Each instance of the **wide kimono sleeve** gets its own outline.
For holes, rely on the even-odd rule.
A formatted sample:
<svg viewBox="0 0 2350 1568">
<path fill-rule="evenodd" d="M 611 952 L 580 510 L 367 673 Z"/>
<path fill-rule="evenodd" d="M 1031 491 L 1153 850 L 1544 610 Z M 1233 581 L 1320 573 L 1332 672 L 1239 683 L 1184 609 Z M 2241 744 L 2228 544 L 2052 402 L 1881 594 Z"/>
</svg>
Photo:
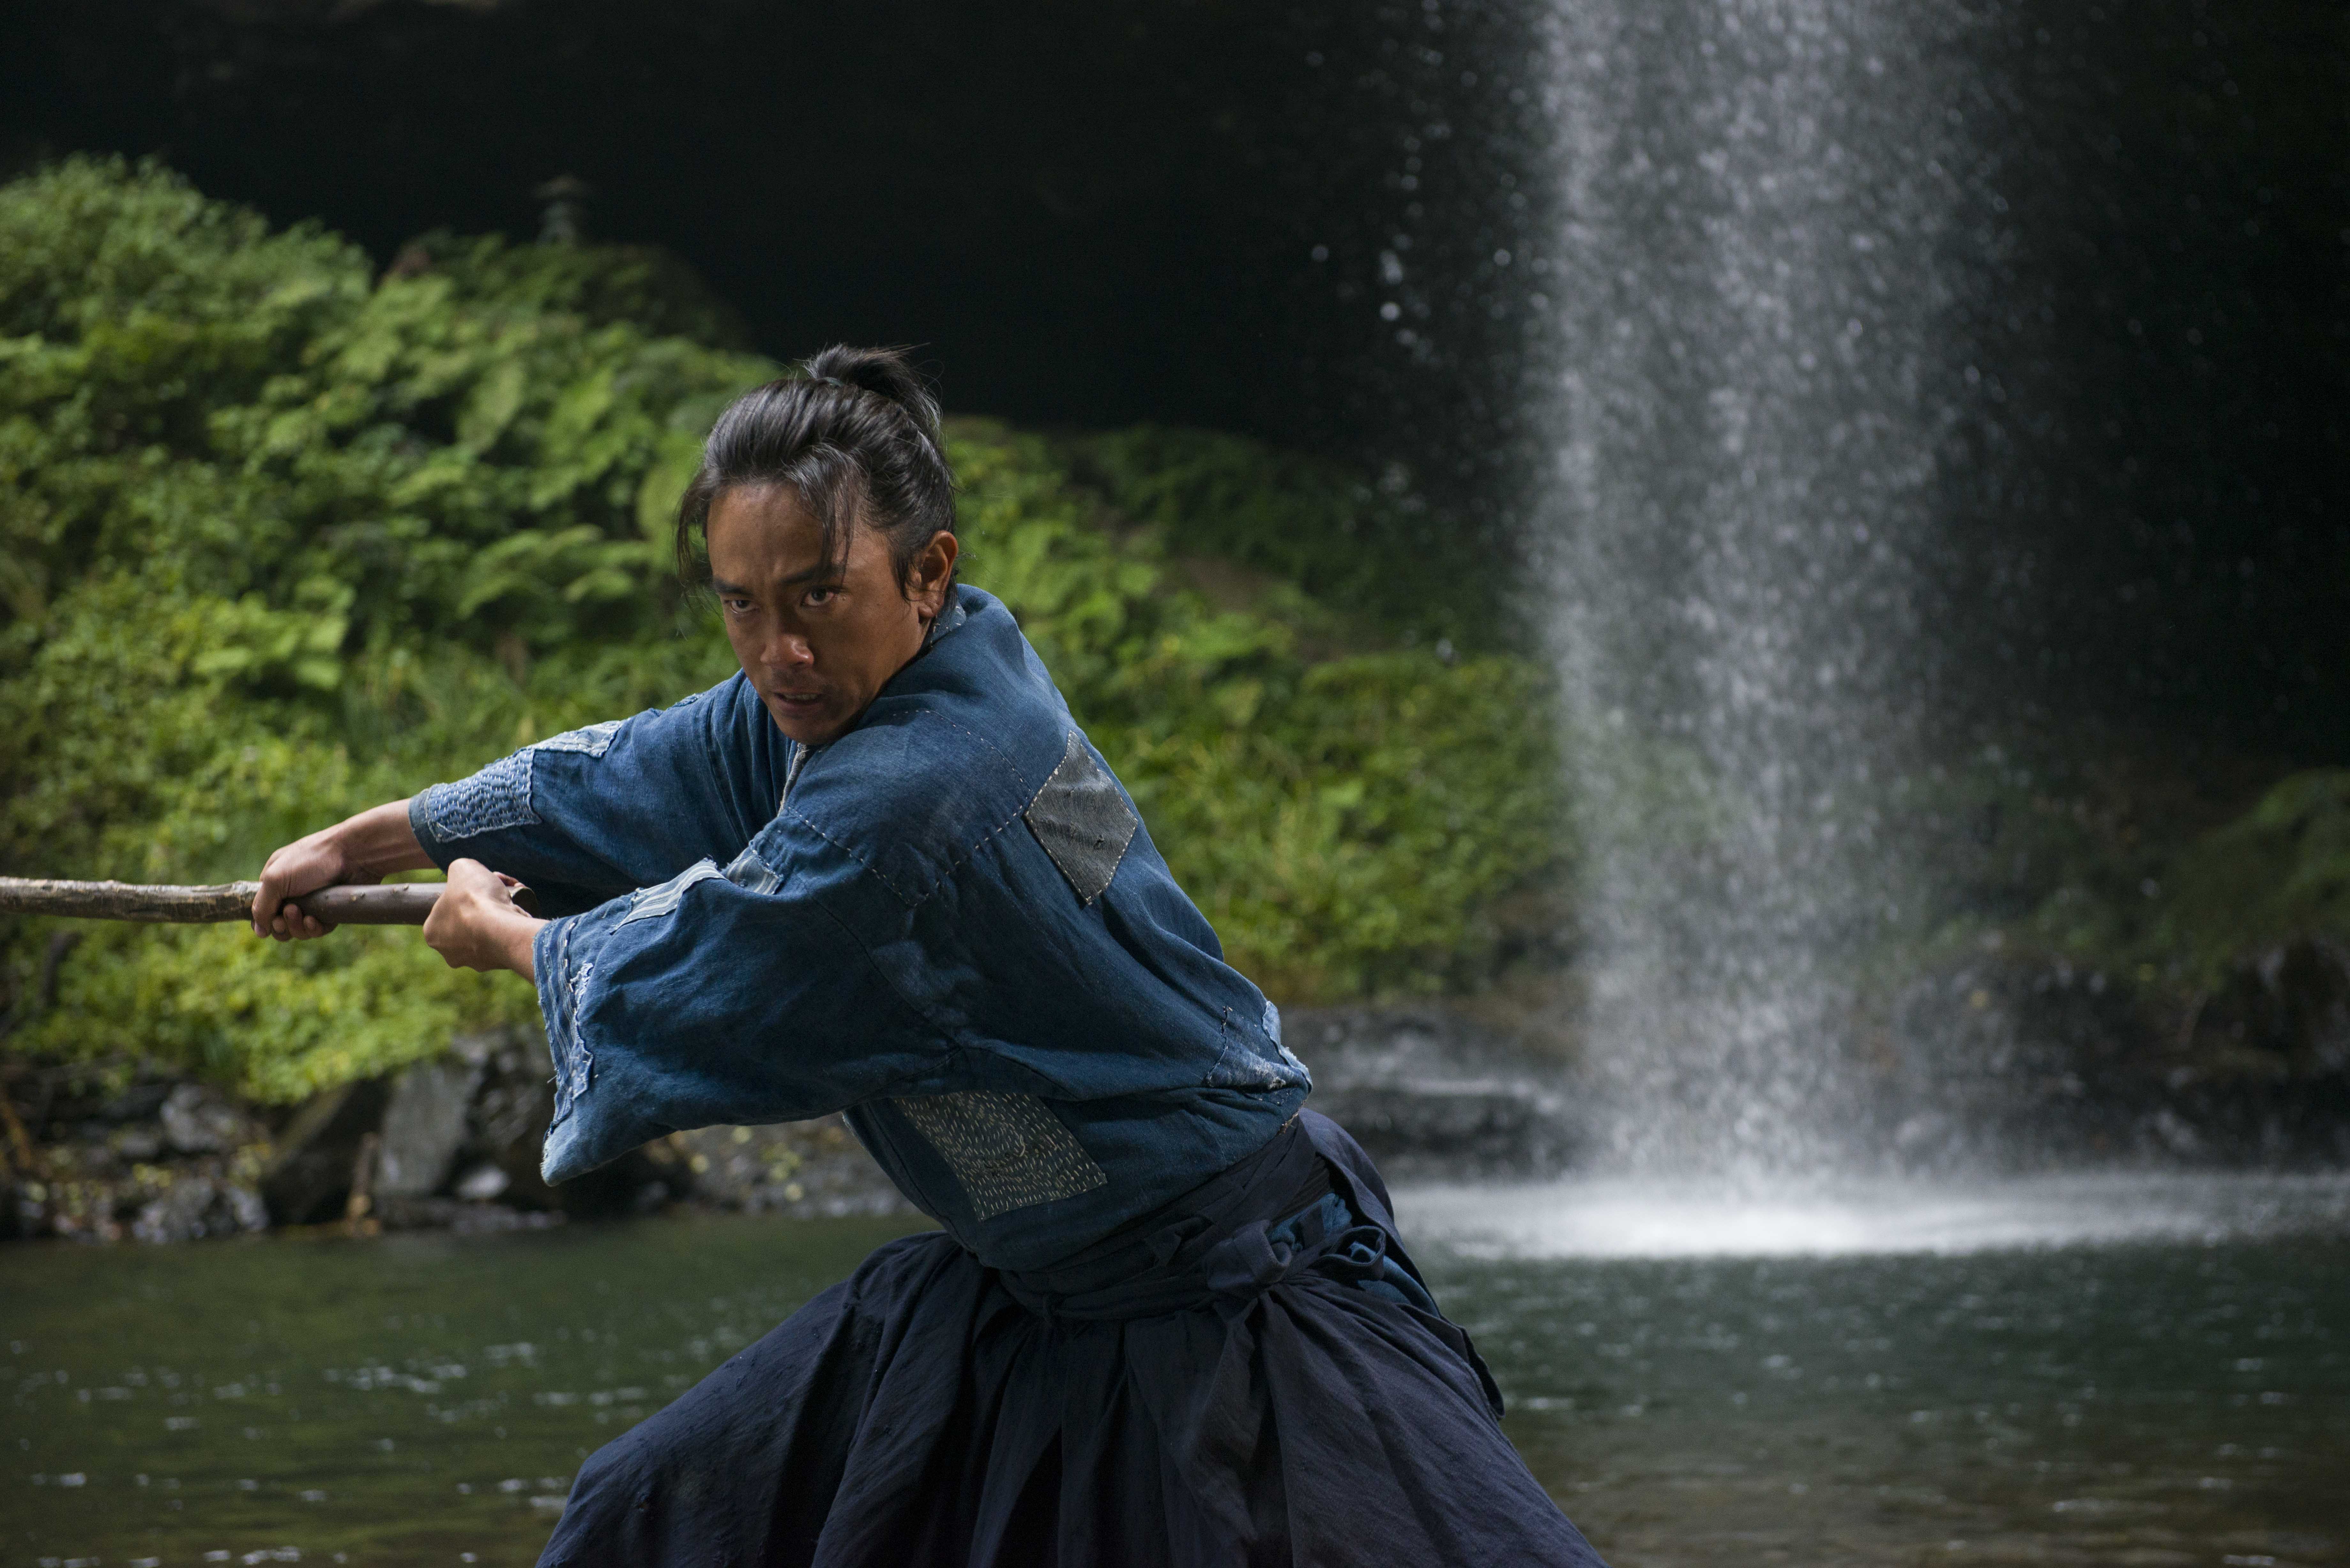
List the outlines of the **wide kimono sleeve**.
<svg viewBox="0 0 2350 1568">
<path fill-rule="evenodd" d="M 457 857 L 475 858 L 531 886 L 546 912 L 579 912 L 629 890 L 663 882 L 702 857 L 729 858 L 776 812 L 794 747 L 774 727 L 747 682 L 739 677 L 671 707 L 567 732 L 523 749 L 460 781 L 434 785 L 411 798 L 409 819 L 423 849 L 443 869 Z"/>
<path fill-rule="evenodd" d="M 775 822 L 723 868 L 704 858 L 664 883 L 543 926 L 535 941 L 535 974 L 556 1069 L 556 1103 L 543 1164 L 549 1183 L 572 1179 L 667 1132 L 722 1123 L 763 1124 L 819 1116 L 878 1096 L 916 1089 L 937 1078 L 953 1048 L 895 989 L 856 933 L 859 903 L 886 896 L 859 861 L 815 835 Z"/>
</svg>

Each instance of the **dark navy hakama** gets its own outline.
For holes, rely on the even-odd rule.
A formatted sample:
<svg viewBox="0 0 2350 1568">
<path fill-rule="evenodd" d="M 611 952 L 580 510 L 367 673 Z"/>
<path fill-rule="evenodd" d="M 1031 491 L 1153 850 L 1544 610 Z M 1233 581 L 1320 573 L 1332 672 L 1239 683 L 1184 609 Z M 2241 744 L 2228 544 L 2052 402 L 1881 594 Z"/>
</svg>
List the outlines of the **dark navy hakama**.
<svg viewBox="0 0 2350 1568">
<path fill-rule="evenodd" d="M 1599 1565 L 1601 1561 L 1533 1479 L 1497 1426 L 1498 1400 L 1465 1334 L 1436 1314 L 1396 1237 L 1379 1179 L 1345 1132 L 1308 1111 L 1261 1155 L 1060 1269 L 1020 1273 L 988 1269 L 941 1231 L 898 1240 L 661 1412 L 598 1452 L 582 1472 L 541 1568 L 685 1563 L 866 1568 L 1324 1564 Z M 1336 1192 L 1292 1208 L 1319 1185 Z"/>
</svg>

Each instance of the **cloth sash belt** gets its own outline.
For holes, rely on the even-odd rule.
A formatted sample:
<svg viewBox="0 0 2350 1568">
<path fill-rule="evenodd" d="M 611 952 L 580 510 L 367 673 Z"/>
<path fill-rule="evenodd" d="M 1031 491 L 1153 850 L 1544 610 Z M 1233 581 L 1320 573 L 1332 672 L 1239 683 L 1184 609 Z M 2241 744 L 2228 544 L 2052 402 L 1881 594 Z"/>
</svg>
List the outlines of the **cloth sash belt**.
<svg viewBox="0 0 2350 1568">
<path fill-rule="evenodd" d="M 1419 1280 L 1389 1256 L 1388 1232 L 1359 1217 L 1332 1186 L 1329 1171 L 1300 1121 L 1291 1120 L 1255 1155 L 1049 1270 L 997 1272 L 1004 1289 L 1024 1307 L 1042 1317 L 1066 1323 L 1123 1321 L 1211 1307 L 1228 1319 L 1237 1316 L 1268 1289 L 1313 1271 L 1435 1314 L 1435 1304 Z"/>
</svg>

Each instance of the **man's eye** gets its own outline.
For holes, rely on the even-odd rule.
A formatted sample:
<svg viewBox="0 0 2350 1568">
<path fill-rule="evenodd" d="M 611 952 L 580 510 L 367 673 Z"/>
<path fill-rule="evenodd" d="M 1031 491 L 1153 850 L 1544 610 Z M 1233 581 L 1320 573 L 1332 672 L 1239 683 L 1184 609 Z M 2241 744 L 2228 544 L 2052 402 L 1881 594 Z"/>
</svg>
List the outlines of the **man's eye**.
<svg viewBox="0 0 2350 1568">
<path fill-rule="evenodd" d="M 748 599 L 739 598 L 728 598 L 722 601 L 725 608 L 732 613 L 747 613 L 751 607 Z"/>
<path fill-rule="evenodd" d="M 834 587 L 821 587 L 808 589 L 803 601 L 812 607 L 825 605 L 836 597 L 839 590 Z"/>
</svg>

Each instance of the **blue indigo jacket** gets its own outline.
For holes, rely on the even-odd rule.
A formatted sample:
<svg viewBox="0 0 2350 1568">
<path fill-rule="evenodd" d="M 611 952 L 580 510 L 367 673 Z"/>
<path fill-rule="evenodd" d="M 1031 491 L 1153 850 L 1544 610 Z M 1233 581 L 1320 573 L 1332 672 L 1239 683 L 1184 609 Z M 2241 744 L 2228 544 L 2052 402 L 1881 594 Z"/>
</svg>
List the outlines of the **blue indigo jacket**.
<svg viewBox="0 0 2350 1568">
<path fill-rule="evenodd" d="M 1047 1265 L 1186 1191 L 1262 1147 L 1305 1098 L 1307 1071 L 1280 1042 L 1277 1011 L 1223 959 L 1215 933 L 1172 878 L 1128 794 L 1086 737 L 1010 613 L 988 594 L 963 587 L 921 653 L 887 685 L 851 731 L 813 751 L 783 735 L 742 675 L 672 706 L 560 735 L 413 798 L 411 822 L 436 863 L 469 857 L 525 881 L 555 910 L 535 944 L 536 976 L 556 1069 L 556 1109 L 544 1156 L 550 1182 L 575 1177 L 673 1129 L 809 1118 L 839 1110 L 904 1194 L 989 1265 L 1024 1269 Z"/>
</svg>

